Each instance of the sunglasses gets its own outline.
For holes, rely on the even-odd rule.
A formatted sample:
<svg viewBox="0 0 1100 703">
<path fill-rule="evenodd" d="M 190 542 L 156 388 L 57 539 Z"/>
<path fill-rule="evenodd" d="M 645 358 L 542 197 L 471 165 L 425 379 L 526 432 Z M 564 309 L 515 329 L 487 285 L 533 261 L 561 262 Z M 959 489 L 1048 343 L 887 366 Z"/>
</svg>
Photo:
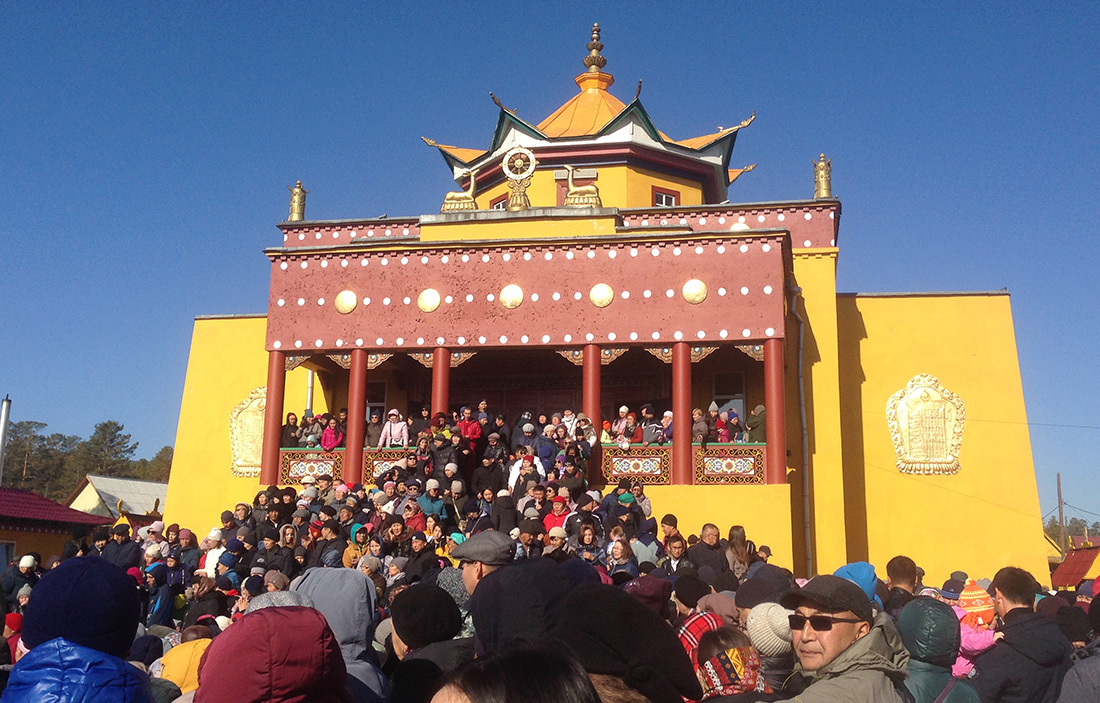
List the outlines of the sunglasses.
<svg viewBox="0 0 1100 703">
<path fill-rule="evenodd" d="M 792 614 L 788 616 L 789 625 L 792 631 L 801 631 L 808 622 L 812 630 L 819 632 L 823 632 L 830 631 L 835 623 L 855 623 L 864 622 L 861 619 L 843 618 L 821 615 L 805 616 L 797 614 Z"/>
</svg>

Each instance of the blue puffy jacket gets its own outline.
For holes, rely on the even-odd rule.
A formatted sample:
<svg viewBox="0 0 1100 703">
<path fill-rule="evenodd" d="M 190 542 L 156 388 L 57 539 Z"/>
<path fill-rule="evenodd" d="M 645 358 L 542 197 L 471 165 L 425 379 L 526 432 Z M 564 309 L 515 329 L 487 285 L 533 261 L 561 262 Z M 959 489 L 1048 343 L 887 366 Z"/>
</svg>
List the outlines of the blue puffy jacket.
<svg viewBox="0 0 1100 703">
<path fill-rule="evenodd" d="M 62 638 L 57 638 L 35 647 L 16 664 L 11 673 L 8 684 L 0 699 L 0 703 L 153 703 L 148 677 L 133 665 L 109 654 L 75 644 Z"/>
</svg>

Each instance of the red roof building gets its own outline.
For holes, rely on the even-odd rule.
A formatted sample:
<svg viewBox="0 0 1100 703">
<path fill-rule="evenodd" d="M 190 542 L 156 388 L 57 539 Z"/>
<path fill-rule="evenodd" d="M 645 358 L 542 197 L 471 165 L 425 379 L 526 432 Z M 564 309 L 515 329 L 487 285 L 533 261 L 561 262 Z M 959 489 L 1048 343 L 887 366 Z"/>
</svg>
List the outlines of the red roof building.
<svg viewBox="0 0 1100 703">
<path fill-rule="evenodd" d="M 1057 589 L 1076 589 L 1083 580 L 1094 578 L 1098 575 L 1094 566 L 1100 553 L 1100 547 L 1084 547 L 1071 550 L 1066 554 L 1065 558 L 1052 575 L 1052 586 Z"/>
<path fill-rule="evenodd" d="M 113 522 L 110 518 L 97 516 L 68 508 L 31 491 L 3 486 L 0 491 L 0 563 L 6 565 L 18 557 L 31 552 L 36 552 L 46 561 L 52 556 L 60 554 L 65 542 L 71 538 L 74 526 L 83 525 L 90 529 Z"/>
</svg>

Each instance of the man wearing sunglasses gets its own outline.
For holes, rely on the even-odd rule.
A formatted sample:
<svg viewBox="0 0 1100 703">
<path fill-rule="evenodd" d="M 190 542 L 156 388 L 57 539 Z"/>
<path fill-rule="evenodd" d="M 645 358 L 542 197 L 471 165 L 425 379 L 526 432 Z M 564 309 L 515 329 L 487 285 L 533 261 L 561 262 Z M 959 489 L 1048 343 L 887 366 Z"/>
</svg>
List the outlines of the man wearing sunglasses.
<svg viewBox="0 0 1100 703">
<path fill-rule="evenodd" d="M 796 612 L 789 617 L 794 651 L 798 659 L 796 672 L 784 687 L 784 693 L 798 695 L 796 700 L 810 702 L 893 703 L 913 700 L 904 692 L 903 681 L 908 675 L 908 656 L 897 635 L 888 638 L 883 628 L 886 615 L 875 616 L 870 602 L 860 587 L 845 579 L 831 575 L 822 575 L 811 580 L 805 587 L 788 592 L 781 599 L 781 605 Z"/>
</svg>

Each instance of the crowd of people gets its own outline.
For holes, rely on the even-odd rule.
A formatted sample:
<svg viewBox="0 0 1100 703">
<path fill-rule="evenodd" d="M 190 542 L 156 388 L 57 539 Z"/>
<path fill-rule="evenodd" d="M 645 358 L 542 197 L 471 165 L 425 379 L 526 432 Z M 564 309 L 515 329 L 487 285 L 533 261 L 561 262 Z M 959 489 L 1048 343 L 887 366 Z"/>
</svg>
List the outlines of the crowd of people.
<svg viewBox="0 0 1100 703">
<path fill-rule="evenodd" d="M 668 409 L 658 418 L 652 404 L 642 404 L 636 412 L 625 406 L 620 406 L 616 417 L 596 428 L 584 413 L 575 413 L 570 409 L 548 415 L 524 412 L 510 426 L 503 414 L 490 413 L 487 400 L 481 400 L 476 407 L 464 407 L 448 416 L 442 412 L 432 414 L 426 406 L 420 408 L 416 416 L 405 417 L 395 408 L 389 410 L 384 421 L 379 410 L 371 410 L 364 429 L 364 447 L 377 449 L 417 447 L 424 440 L 430 442 L 441 435 L 462 457 L 478 457 L 484 452 L 490 436 L 495 434 L 501 445 L 514 451 L 525 445 L 531 452 L 545 444 L 557 446 L 554 452 L 563 451 L 573 443 L 634 444 L 663 444 L 672 442 L 673 413 Z M 764 442 L 766 417 L 764 405 L 756 405 L 743 422 L 735 410 L 721 410 L 715 401 L 706 409 L 694 408 L 691 419 L 691 441 L 702 444 Z M 340 408 L 336 414 L 304 412 L 301 425 L 295 412 L 288 413 L 281 431 L 281 447 L 332 451 L 346 446 L 348 418 L 347 408 Z"/>
<path fill-rule="evenodd" d="M 90 534 L 77 530 L 59 557 L 22 554 L 1 578 L 7 647 L 0 649 L 1 703 L 29 701 L 172 701 L 418 703 L 546 702 L 662 703 L 755 701 L 948 703 L 1100 700 L 1100 581 L 1083 583 L 1076 592 L 1046 593 L 1030 573 L 1008 565 L 987 579 L 956 571 L 939 587 L 924 585 L 924 572 L 907 555 L 892 558 L 882 573 L 861 561 L 806 580 L 773 563 L 771 548 L 755 544 L 738 524 L 723 531 L 713 522 L 683 532 L 674 511 L 658 517 L 642 483 L 622 481 L 597 492 L 585 480 L 583 439 L 571 443 L 544 463 L 537 446 L 492 432 L 486 437 L 477 462 L 461 462 L 462 451 L 478 451 L 433 428 L 372 485 L 338 483 L 331 475 L 306 476 L 298 486 L 270 486 L 221 514 L 218 526 L 198 531 L 158 521 L 133 533 L 125 522 Z M 582 418 L 567 412 L 539 436 L 588 433 Z M 460 422 L 481 423 L 468 411 Z M 537 435 L 522 424 L 520 438 Z"/>
</svg>

